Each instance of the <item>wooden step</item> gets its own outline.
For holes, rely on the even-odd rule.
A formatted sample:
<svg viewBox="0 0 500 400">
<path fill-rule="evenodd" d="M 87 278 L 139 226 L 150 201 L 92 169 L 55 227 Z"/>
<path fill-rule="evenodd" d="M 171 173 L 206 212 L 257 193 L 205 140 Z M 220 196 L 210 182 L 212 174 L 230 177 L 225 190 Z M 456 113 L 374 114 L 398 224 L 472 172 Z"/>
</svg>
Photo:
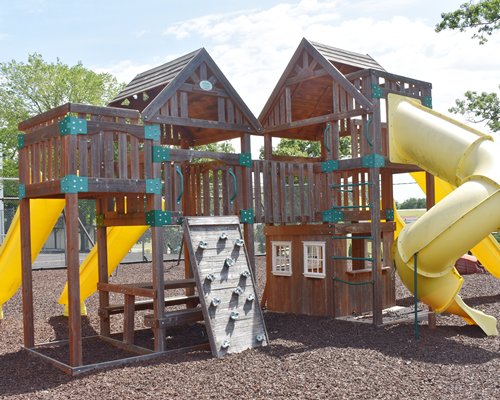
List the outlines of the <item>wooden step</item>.
<svg viewBox="0 0 500 400">
<path fill-rule="evenodd" d="M 182 295 L 178 296 L 165 298 L 165 307 L 186 304 L 191 301 L 197 305 L 199 302 L 199 295 Z M 110 304 L 109 306 L 103 307 L 99 309 L 99 316 L 109 317 L 111 315 L 120 314 L 124 312 L 124 304 Z M 135 311 L 148 310 L 153 309 L 153 299 L 136 300 L 134 309 Z"/>
<path fill-rule="evenodd" d="M 197 307 L 198 308 L 191 308 L 180 310 L 175 311 L 165 312 L 163 317 L 156 321 L 153 314 L 148 314 L 144 316 L 144 324 L 148 327 L 156 328 L 157 327 L 163 328 L 166 327 L 171 327 L 201 321 L 203 320 L 203 313 L 201 308 Z"/>
</svg>

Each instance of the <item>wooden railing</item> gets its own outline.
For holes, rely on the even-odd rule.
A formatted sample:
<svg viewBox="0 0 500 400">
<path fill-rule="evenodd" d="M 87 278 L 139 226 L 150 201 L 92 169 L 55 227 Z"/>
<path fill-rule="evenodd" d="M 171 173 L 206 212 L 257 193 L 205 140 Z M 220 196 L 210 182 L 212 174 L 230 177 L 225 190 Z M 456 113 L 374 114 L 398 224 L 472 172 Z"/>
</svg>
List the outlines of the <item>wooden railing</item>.
<svg viewBox="0 0 500 400">
<path fill-rule="evenodd" d="M 97 191 L 120 192 L 135 192 L 132 187 L 134 181 L 144 180 L 152 177 L 152 165 L 151 158 L 153 141 L 145 137 L 145 127 L 139 123 L 139 114 L 135 111 L 125 110 L 106 107 L 98 107 L 75 104 L 67 104 L 20 124 L 20 128 L 26 132 L 20 142 L 20 162 L 21 182 L 28 185 L 58 181 L 69 175 L 89 178 L 89 192 Z M 79 118 L 68 122 L 71 126 L 74 120 L 75 126 L 84 126 L 83 131 L 76 134 L 65 134 L 61 125 L 70 118 Z M 123 181 L 130 181 L 130 185 L 122 186 Z M 96 184 L 96 179 L 102 179 Z"/>
</svg>

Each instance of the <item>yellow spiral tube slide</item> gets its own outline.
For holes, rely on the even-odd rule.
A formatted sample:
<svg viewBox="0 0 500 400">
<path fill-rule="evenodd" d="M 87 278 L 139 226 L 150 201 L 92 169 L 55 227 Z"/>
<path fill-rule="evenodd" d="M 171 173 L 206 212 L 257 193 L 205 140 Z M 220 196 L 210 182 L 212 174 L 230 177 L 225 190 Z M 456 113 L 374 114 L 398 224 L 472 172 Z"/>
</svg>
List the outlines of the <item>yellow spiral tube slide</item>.
<svg viewBox="0 0 500 400">
<path fill-rule="evenodd" d="M 496 319 L 466 305 L 458 294 L 464 280 L 454 268 L 454 262 L 462 255 L 500 226 L 500 146 L 492 136 L 486 135 L 425 107 L 410 98 L 390 94 L 388 98 L 388 117 L 390 152 L 390 160 L 396 163 L 415 164 L 457 188 L 414 223 L 404 227 L 394 245 L 394 258 L 398 272 L 403 282 L 412 291 L 414 287 L 414 272 L 415 256 L 417 260 L 417 297 L 438 312 L 448 312 L 461 316 L 468 324 L 476 324 L 488 335 L 497 335 Z"/>
</svg>

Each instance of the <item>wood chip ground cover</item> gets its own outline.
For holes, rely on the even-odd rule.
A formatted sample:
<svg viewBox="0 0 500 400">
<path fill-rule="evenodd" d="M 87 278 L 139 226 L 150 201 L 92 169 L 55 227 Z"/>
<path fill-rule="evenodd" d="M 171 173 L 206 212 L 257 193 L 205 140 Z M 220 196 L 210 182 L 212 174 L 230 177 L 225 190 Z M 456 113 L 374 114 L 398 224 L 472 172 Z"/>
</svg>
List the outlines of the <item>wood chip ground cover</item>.
<svg viewBox="0 0 500 400">
<path fill-rule="evenodd" d="M 0 398 L 19 399 L 213 399 L 283 399 L 287 398 L 306 399 L 491 399 L 500 398 L 500 381 L 497 373 L 500 366 L 500 337 L 487 337 L 476 327 L 466 325 L 458 316 L 438 315 L 436 330 L 429 330 L 425 323 L 419 326 L 420 340 L 416 342 L 412 323 L 390 325 L 378 328 L 368 324 L 321 318 L 264 312 L 271 342 L 270 346 L 219 359 L 212 358 L 208 350 L 162 357 L 153 360 L 111 369 L 95 371 L 78 377 L 69 377 L 47 363 L 22 351 L 22 316 L 19 292 L 4 308 L 5 319 L 0 322 Z M 34 271 L 36 342 L 40 343 L 67 338 L 66 323 L 57 300 L 65 281 L 65 270 Z M 500 319 L 500 281 L 486 274 L 467 275 L 461 293 L 468 304 Z M 172 331 L 169 338 L 173 347 L 204 340 L 203 326 L 197 325 Z M 120 267 L 113 279 L 121 282 L 144 281 L 150 278 L 148 265 L 128 265 Z M 84 337 L 98 332 L 97 296 L 93 295 L 87 302 L 89 316 L 83 319 Z M 397 281 L 397 305 L 410 306 L 413 300 L 408 291 Z M 184 269 L 182 264 L 165 263 L 166 278 L 177 279 Z M 257 261 L 260 291 L 264 280 L 264 259 L 258 256 Z M 115 331 L 121 330 L 121 316 L 112 316 L 112 326 Z M 147 332 L 137 338 L 148 344 Z M 96 358 L 104 356 L 97 343 Z M 135 323 L 138 328 L 143 324 L 138 316 Z M 91 340 L 85 350 L 92 353 Z"/>
</svg>

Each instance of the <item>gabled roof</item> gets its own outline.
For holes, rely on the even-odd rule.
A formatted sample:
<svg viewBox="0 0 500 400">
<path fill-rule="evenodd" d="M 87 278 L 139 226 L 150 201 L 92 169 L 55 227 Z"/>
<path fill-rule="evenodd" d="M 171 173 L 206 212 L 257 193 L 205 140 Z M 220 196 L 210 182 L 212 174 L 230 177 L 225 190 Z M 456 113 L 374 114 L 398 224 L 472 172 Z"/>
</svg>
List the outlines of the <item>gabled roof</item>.
<svg viewBox="0 0 500 400">
<path fill-rule="evenodd" d="M 246 133 L 259 134 L 263 128 L 205 49 L 201 48 L 174 60 L 137 75 L 117 96 L 109 105 L 113 106 L 136 109 L 140 111 L 145 121 L 171 125 L 179 128 L 182 133 L 193 145 L 202 144 L 238 137 L 242 132 Z"/>
<path fill-rule="evenodd" d="M 259 116 L 259 120 L 263 126 L 264 130 L 277 136 L 308 139 L 317 139 L 321 134 L 326 122 L 348 111 L 352 114 L 359 110 L 365 113 L 372 109 L 373 103 L 344 75 L 366 69 L 384 70 L 375 60 L 368 55 L 359 54 L 316 43 L 309 42 L 305 37 L 300 43 Z"/>
<path fill-rule="evenodd" d="M 199 49 L 182 56 L 176 59 L 146 71 L 139 74 L 111 101 L 110 105 L 124 100 L 128 97 L 139 94 L 151 89 L 166 85 L 172 81 L 177 75 L 202 49 Z"/>
<path fill-rule="evenodd" d="M 369 55 L 357 53 L 337 48 L 316 42 L 310 41 L 310 42 L 318 51 L 322 55 L 342 72 L 349 73 L 342 71 L 342 66 L 347 66 L 353 68 L 354 70 L 365 69 L 373 69 L 382 71 L 386 71 L 380 64 Z"/>
</svg>

